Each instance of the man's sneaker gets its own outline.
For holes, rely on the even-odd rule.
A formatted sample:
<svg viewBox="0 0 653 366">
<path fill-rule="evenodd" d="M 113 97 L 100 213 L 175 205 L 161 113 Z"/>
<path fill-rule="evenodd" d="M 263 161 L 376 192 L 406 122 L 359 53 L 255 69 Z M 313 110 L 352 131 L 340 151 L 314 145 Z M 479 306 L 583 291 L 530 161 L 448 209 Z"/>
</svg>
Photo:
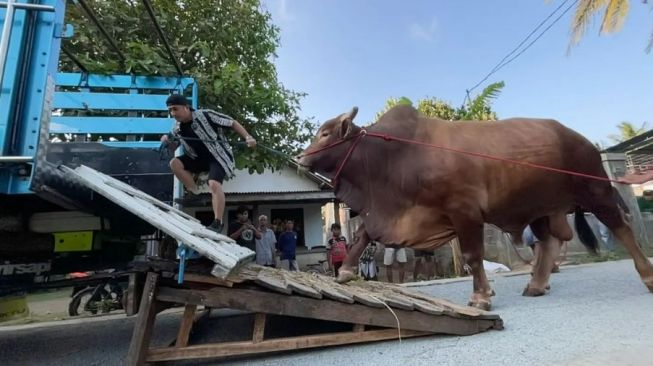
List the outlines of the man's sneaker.
<svg viewBox="0 0 653 366">
<path fill-rule="evenodd" d="M 215 220 L 208 226 L 207 225 L 207 229 L 211 230 L 217 233 L 222 233 L 223 228 L 224 226 L 222 222 L 217 222 L 219 221 Z"/>
<path fill-rule="evenodd" d="M 175 203 L 181 204 L 185 206 L 199 205 L 204 203 L 204 202 L 203 198 L 199 195 L 189 192 L 183 197 L 185 198 L 180 198 L 174 199 Z"/>
</svg>

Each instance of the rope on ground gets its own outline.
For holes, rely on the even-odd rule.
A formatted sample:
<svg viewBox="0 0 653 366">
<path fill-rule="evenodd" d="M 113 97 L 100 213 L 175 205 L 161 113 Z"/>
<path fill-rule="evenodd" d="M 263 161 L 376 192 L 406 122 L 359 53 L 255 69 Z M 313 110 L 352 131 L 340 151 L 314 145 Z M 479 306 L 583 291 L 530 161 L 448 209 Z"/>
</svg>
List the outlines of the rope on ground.
<svg viewBox="0 0 653 366">
<path fill-rule="evenodd" d="M 388 304 L 384 301 L 380 299 L 375 296 L 370 294 L 369 296 L 374 299 L 380 302 L 389 310 L 396 320 L 398 332 L 398 338 L 400 343 L 402 343 L 400 322 L 396 314 Z"/>
</svg>

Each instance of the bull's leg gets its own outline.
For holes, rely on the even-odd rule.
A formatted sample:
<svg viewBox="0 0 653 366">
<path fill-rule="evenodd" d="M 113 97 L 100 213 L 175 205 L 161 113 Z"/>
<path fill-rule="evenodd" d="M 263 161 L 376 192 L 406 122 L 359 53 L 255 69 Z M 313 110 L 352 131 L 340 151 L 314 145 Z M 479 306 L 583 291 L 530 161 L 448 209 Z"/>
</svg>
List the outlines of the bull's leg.
<svg viewBox="0 0 653 366">
<path fill-rule="evenodd" d="M 549 281 L 550 275 L 555 265 L 555 260 L 559 255 L 561 244 L 561 240 L 552 234 L 550 224 L 557 228 L 556 222 L 551 223 L 549 217 L 543 217 L 533 222 L 531 226 L 535 235 L 540 241 L 536 244 L 535 257 L 533 261 L 532 277 L 523 292 L 523 296 L 539 296 L 544 295 L 549 287 Z M 554 218 L 554 221 L 565 220 L 564 215 Z"/>
<path fill-rule="evenodd" d="M 354 269 L 358 264 L 359 259 L 370 240 L 370 239 L 365 229 L 365 225 L 361 224 L 354 235 L 354 242 L 351 248 L 343 262 L 342 266 L 340 267 L 338 276 L 336 280 L 339 283 L 344 283 L 350 281 L 355 277 L 354 273 Z"/>
<path fill-rule="evenodd" d="M 523 293 L 524 296 L 540 296 L 545 294 L 546 290 L 550 288 L 549 283 L 549 279 L 555 264 L 555 260 L 559 254 L 561 245 L 561 241 L 550 234 L 547 239 L 540 242 L 538 242 L 537 258 L 533 267 L 533 274 Z"/>
<path fill-rule="evenodd" d="M 645 285 L 646 285 L 650 292 L 653 292 L 653 266 L 637 243 L 633 231 L 621 213 L 618 219 L 613 215 L 608 214 L 601 210 L 596 213 L 598 219 L 606 225 L 612 232 L 618 240 L 627 250 L 630 255 L 633 259 L 635 267 Z"/>
<path fill-rule="evenodd" d="M 586 190 L 588 194 L 582 202 L 584 207 L 589 207 L 590 211 L 613 233 L 618 240 L 627 250 L 630 255 L 633 259 L 635 267 L 644 283 L 651 292 L 653 292 L 653 265 L 648 259 L 636 241 L 634 233 L 629 225 L 624 213 L 619 207 L 618 203 L 621 198 L 616 190 L 609 185 L 595 183 L 590 189 Z"/>
<path fill-rule="evenodd" d="M 463 256 L 466 262 L 471 268 L 473 279 L 473 293 L 469 301 L 469 305 L 485 310 L 490 310 L 491 306 L 491 297 L 494 293 L 489 284 L 483 265 L 484 252 L 483 237 L 483 220 L 476 220 L 465 217 L 465 218 L 452 219 L 458 238 Z"/>
</svg>

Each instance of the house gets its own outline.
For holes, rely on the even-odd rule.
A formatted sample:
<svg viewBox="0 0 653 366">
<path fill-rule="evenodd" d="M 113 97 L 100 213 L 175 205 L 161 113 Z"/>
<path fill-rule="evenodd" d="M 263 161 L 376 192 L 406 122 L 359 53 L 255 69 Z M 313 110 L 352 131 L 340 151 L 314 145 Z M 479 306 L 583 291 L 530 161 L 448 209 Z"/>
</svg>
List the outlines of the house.
<svg viewBox="0 0 653 366">
<path fill-rule="evenodd" d="M 226 199 L 225 214 L 222 221 L 227 225 L 236 219 L 237 206 L 244 205 L 249 208 L 250 218 L 255 225 L 260 215 L 267 215 L 270 223 L 290 219 L 295 222 L 295 230 L 299 233 L 297 255 L 300 268 L 310 263 L 317 263 L 319 259 L 325 259 L 324 243 L 334 216 L 341 217 L 341 214 L 335 215 L 333 210 L 340 207 L 335 198 L 332 187 L 328 179 L 313 173 L 301 170 L 294 162 L 289 161 L 279 170 L 266 169 L 262 174 L 251 174 L 246 170 L 237 170 L 232 178 L 224 182 L 223 187 Z M 184 208 L 184 211 L 199 219 L 207 226 L 213 219 L 213 214 L 210 201 L 208 194 L 202 206 Z M 198 185 L 202 193 L 208 193 L 207 173 L 197 176 Z"/>
</svg>

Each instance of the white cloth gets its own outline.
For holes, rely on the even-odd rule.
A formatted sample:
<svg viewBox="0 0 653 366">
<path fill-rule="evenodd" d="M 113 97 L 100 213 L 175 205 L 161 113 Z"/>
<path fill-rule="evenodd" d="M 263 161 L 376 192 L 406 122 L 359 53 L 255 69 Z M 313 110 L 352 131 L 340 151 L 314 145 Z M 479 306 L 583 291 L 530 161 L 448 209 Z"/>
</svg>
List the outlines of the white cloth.
<svg viewBox="0 0 653 366">
<path fill-rule="evenodd" d="M 407 261 L 406 251 L 404 247 L 398 249 L 386 247 L 384 253 L 384 265 L 389 266 L 393 264 L 395 260 L 400 263 L 406 263 Z"/>
</svg>

